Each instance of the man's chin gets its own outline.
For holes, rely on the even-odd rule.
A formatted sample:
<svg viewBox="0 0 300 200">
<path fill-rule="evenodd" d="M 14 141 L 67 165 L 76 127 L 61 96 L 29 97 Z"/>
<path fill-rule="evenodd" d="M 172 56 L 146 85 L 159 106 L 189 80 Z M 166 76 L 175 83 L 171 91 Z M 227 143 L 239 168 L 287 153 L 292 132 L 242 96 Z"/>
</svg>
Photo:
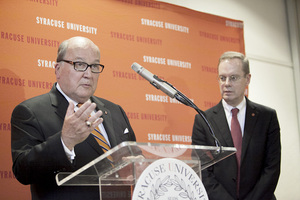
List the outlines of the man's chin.
<svg viewBox="0 0 300 200">
<path fill-rule="evenodd" d="M 82 101 L 82 100 L 86 101 L 94 94 L 90 91 L 88 92 L 86 91 L 84 92 L 79 93 L 77 97 Z"/>
<path fill-rule="evenodd" d="M 223 96 L 223 100 L 224 99 L 226 103 L 231 104 L 229 103 L 233 101 L 233 98 L 229 96 Z"/>
<path fill-rule="evenodd" d="M 229 95 L 223 95 L 222 99 L 223 98 L 226 102 L 228 100 L 229 101 L 233 98 Z"/>
</svg>

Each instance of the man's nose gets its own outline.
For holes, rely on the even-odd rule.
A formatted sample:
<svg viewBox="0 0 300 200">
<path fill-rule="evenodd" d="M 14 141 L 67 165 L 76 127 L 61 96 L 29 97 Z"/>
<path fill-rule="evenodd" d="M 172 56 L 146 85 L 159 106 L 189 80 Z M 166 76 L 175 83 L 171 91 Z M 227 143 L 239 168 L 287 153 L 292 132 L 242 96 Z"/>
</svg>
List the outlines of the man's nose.
<svg viewBox="0 0 300 200">
<path fill-rule="evenodd" d="M 91 67 L 88 67 L 84 72 L 84 76 L 87 77 L 91 77 L 92 75 Z"/>
<path fill-rule="evenodd" d="M 231 82 L 230 77 L 226 77 L 226 79 L 224 83 L 226 84 L 224 85 L 230 85 Z"/>
</svg>

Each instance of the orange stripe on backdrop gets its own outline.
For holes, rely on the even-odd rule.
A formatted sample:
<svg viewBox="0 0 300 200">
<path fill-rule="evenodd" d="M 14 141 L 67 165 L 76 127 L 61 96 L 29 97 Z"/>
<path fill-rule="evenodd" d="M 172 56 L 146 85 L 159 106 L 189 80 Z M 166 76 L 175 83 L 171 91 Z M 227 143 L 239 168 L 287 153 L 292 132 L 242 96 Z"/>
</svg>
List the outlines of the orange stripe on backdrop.
<svg viewBox="0 0 300 200">
<path fill-rule="evenodd" d="M 131 69 L 132 62 L 137 62 L 153 73 L 174 85 L 178 89 L 194 101 L 200 109 L 205 110 L 217 103 L 220 99 L 218 85 L 216 79 L 218 58 L 224 51 L 231 50 L 244 52 L 243 27 L 241 21 L 215 16 L 160 2 L 143 0 L 57 0 L 49 1 L 27 0 L 0 1 L 0 19 L 1 29 L 0 46 L 1 50 L 0 71 L 1 112 L 0 121 L 0 159 L 2 163 L 0 167 L 0 193 L 1 199 L 29 199 L 28 187 L 24 187 L 16 181 L 11 172 L 10 137 L 10 116 L 13 108 L 22 101 L 31 97 L 48 92 L 55 82 L 54 67 L 58 45 L 65 39 L 77 35 L 88 37 L 100 46 L 101 54 L 101 63 L 105 65 L 105 69 L 99 79 L 98 89 L 95 95 L 111 100 L 121 105 L 125 109 L 137 136 L 138 142 L 169 143 L 177 143 L 190 144 L 190 140 L 195 111 L 172 100 L 163 93 L 152 86 Z M 23 189 L 27 193 L 19 192 L 14 191 Z M 18 188 L 13 190 L 9 188 Z"/>
</svg>

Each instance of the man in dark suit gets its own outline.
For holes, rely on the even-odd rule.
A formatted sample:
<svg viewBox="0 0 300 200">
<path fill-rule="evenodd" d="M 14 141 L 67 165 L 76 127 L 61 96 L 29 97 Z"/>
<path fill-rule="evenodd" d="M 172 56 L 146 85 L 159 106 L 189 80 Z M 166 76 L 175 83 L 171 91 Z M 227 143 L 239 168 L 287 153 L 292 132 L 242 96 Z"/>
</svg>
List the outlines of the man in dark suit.
<svg viewBox="0 0 300 200">
<path fill-rule="evenodd" d="M 249 69 L 249 61 L 243 54 L 236 52 L 226 52 L 219 58 L 218 73 L 218 77 L 222 100 L 215 106 L 204 112 L 222 146 L 232 147 L 235 143 L 231 134 L 231 124 L 234 120 L 231 113 L 232 108 L 239 108 L 237 118 L 239 122 L 241 138 L 241 145 L 235 145 L 237 152 L 236 156 L 231 156 L 220 162 L 210 167 L 202 172 L 203 183 L 207 191 L 210 200 L 272 200 L 276 199 L 274 193 L 280 174 L 281 147 L 280 138 L 280 128 L 275 110 L 252 102 L 244 96 L 245 91 L 250 82 L 251 75 Z M 192 144 L 197 145 L 205 145 L 214 146 L 215 142 L 209 130 L 200 115 L 196 115 L 193 128 L 192 139 Z"/>
<path fill-rule="evenodd" d="M 104 99 L 93 96 L 96 89 L 99 75 L 103 71 L 104 66 L 100 64 L 100 52 L 98 47 L 89 39 L 82 37 L 73 37 L 61 43 L 58 50 L 57 61 L 55 68 L 55 72 L 57 81 L 49 93 L 24 101 L 15 108 L 12 114 L 11 123 L 11 131 L 12 137 L 11 146 L 13 162 L 13 171 L 17 180 L 24 184 L 31 184 L 32 199 L 99 199 L 99 187 L 95 187 L 57 186 L 55 179 L 56 174 L 60 172 L 71 172 L 76 170 L 103 154 L 104 150 L 98 143 L 95 137 L 91 133 L 94 129 L 98 127 L 105 138 L 108 145 L 112 148 L 124 141 L 136 141 L 135 135 L 124 111 L 120 106 Z M 78 103 L 84 104 L 77 108 Z"/>
</svg>

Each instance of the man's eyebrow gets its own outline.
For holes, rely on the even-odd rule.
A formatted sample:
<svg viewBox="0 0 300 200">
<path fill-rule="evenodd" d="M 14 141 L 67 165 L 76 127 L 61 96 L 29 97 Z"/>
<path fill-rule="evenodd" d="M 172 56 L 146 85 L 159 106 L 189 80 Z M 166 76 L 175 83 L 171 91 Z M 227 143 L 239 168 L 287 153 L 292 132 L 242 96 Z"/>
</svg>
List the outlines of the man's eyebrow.
<svg viewBox="0 0 300 200">
<path fill-rule="evenodd" d="M 81 57 L 76 57 L 72 60 L 79 60 L 83 61 L 83 58 Z"/>
<path fill-rule="evenodd" d="M 81 57 L 75 57 L 74 60 L 80 60 L 82 62 L 87 62 Z M 100 63 L 100 61 L 101 60 L 97 59 L 95 60 L 90 64 L 96 63 Z"/>
</svg>

